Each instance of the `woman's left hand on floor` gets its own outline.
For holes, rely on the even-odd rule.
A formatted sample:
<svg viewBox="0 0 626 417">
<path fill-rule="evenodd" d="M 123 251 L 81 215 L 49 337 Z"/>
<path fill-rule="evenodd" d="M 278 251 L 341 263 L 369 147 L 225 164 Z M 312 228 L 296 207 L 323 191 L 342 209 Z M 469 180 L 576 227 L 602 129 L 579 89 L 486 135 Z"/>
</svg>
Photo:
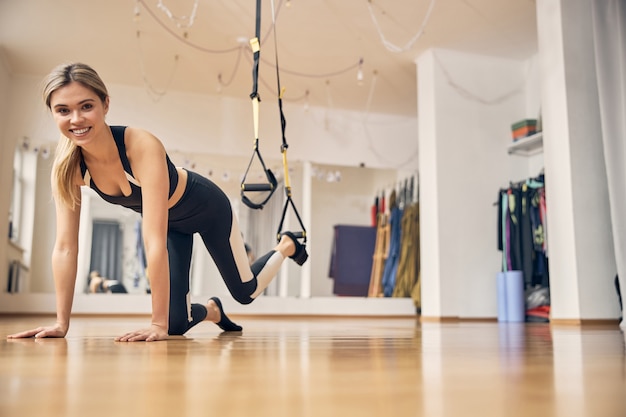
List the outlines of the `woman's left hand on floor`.
<svg viewBox="0 0 626 417">
<path fill-rule="evenodd" d="M 167 330 L 159 326 L 155 325 L 152 325 L 148 328 L 139 330 L 132 332 L 127 333 L 122 336 L 115 339 L 115 341 L 121 342 L 152 341 L 164 340 L 168 338 L 168 334 Z"/>
</svg>

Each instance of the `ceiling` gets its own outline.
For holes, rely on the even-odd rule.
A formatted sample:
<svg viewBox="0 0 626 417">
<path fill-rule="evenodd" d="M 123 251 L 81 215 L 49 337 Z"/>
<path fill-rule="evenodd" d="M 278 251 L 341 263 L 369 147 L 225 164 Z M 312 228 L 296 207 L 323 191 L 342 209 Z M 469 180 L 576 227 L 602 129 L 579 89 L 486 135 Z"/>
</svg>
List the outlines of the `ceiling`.
<svg viewBox="0 0 626 417">
<path fill-rule="evenodd" d="M 262 100 L 277 98 L 275 39 L 277 43 L 280 80 L 286 109 L 293 103 L 307 105 L 415 116 L 417 103 L 415 59 L 426 49 L 435 47 L 521 60 L 528 58 L 537 52 L 535 0 L 273 0 L 264 0 L 262 4 L 261 29 L 261 53 L 259 94 Z M 252 54 L 248 41 L 254 36 L 256 1 L 245 0 L 0 0 L 0 51 L 13 74 L 42 76 L 59 63 L 80 60 L 93 66 L 107 83 L 141 86 L 158 101 L 159 96 L 173 90 L 248 98 L 252 90 Z M 276 23 L 276 37 L 271 29 L 274 15 Z M 364 76 L 358 81 L 359 68 Z"/>
</svg>

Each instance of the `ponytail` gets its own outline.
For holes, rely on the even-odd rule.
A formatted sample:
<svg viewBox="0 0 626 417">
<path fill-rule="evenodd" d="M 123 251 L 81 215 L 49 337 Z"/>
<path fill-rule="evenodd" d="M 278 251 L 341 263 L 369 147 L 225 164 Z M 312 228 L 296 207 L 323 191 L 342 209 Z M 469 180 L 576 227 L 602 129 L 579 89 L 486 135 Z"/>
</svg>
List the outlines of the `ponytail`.
<svg viewBox="0 0 626 417">
<path fill-rule="evenodd" d="M 51 182 L 53 194 L 59 201 L 67 207 L 73 210 L 80 205 L 80 187 L 75 183 L 76 174 L 76 170 L 80 168 L 80 149 L 69 139 L 61 134 L 56 150 L 51 175 Z"/>
</svg>

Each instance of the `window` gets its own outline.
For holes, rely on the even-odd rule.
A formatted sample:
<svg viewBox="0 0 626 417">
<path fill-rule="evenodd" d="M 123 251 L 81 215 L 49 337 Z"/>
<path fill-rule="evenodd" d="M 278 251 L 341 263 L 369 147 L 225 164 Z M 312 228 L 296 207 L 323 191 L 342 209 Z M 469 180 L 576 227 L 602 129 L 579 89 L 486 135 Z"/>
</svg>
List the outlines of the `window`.
<svg viewBox="0 0 626 417">
<path fill-rule="evenodd" d="M 21 222 L 21 214 L 24 177 L 23 178 L 24 164 L 24 153 L 23 146 L 28 146 L 21 144 L 17 148 L 14 155 L 13 176 L 13 183 L 10 208 L 9 209 L 9 239 L 13 242 L 18 242 Z"/>
</svg>

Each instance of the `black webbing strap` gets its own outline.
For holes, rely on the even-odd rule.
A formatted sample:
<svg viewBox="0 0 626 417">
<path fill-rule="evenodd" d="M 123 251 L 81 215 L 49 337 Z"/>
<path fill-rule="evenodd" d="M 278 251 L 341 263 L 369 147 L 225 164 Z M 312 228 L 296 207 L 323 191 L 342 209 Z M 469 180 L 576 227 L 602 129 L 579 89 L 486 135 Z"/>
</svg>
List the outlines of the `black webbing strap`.
<svg viewBox="0 0 626 417">
<path fill-rule="evenodd" d="M 260 42 L 261 20 L 261 0 L 257 0 L 256 5 L 256 13 L 255 34 L 255 38 L 251 39 L 250 43 L 253 53 L 254 60 L 252 73 L 253 77 L 253 90 L 250 95 L 251 99 L 258 99 L 260 102 L 260 98 L 258 94 L 258 76 L 259 72 L 260 52 Z"/>
<path fill-rule="evenodd" d="M 261 10 L 261 0 L 257 0 L 256 5 L 256 14 L 255 37 L 250 42 L 254 57 L 253 69 L 252 74 L 253 82 L 252 93 L 249 95 L 252 100 L 254 132 L 254 146 L 252 156 L 242 179 L 241 186 L 241 197 L 243 202 L 249 207 L 255 209 L 262 209 L 272 196 L 277 186 L 277 182 L 272 172 L 266 167 L 259 150 L 259 107 L 260 97 L 258 93 L 258 84 L 260 53 Z M 267 183 L 245 183 L 247 176 L 255 156 L 258 158 L 267 179 Z M 267 194 L 261 202 L 253 202 L 246 194 L 246 192 L 267 192 Z"/>
<path fill-rule="evenodd" d="M 280 222 L 277 232 L 277 241 L 280 240 L 282 230 L 288 207 L 291 207 L 301 227 L 301 231 L 293 232 L 296 237 L 303 239 L 303 244 L 306 244 L 307 238 L 306 230 L 300 216 L 294 203 L 293 204 L 291 189 L 287 159 L 287 154 L 288 144 L 286 138 L 286 119 L 284 115 L 282 98 L 284 90 L 281 88 L 280 79 L 280 75 L 278 59 L 278 50 L 276 29 L 276 25 L 274 5 L 274 0 L 271 0 L 273 24 L 273 29 L 275 52 L 275 62 L 277 83 L 278 95 L 278 101 L 281 126 L 282 141 L 281 150 L 283 163 L 286 200 L 284 205 Z"/>
</svg>

